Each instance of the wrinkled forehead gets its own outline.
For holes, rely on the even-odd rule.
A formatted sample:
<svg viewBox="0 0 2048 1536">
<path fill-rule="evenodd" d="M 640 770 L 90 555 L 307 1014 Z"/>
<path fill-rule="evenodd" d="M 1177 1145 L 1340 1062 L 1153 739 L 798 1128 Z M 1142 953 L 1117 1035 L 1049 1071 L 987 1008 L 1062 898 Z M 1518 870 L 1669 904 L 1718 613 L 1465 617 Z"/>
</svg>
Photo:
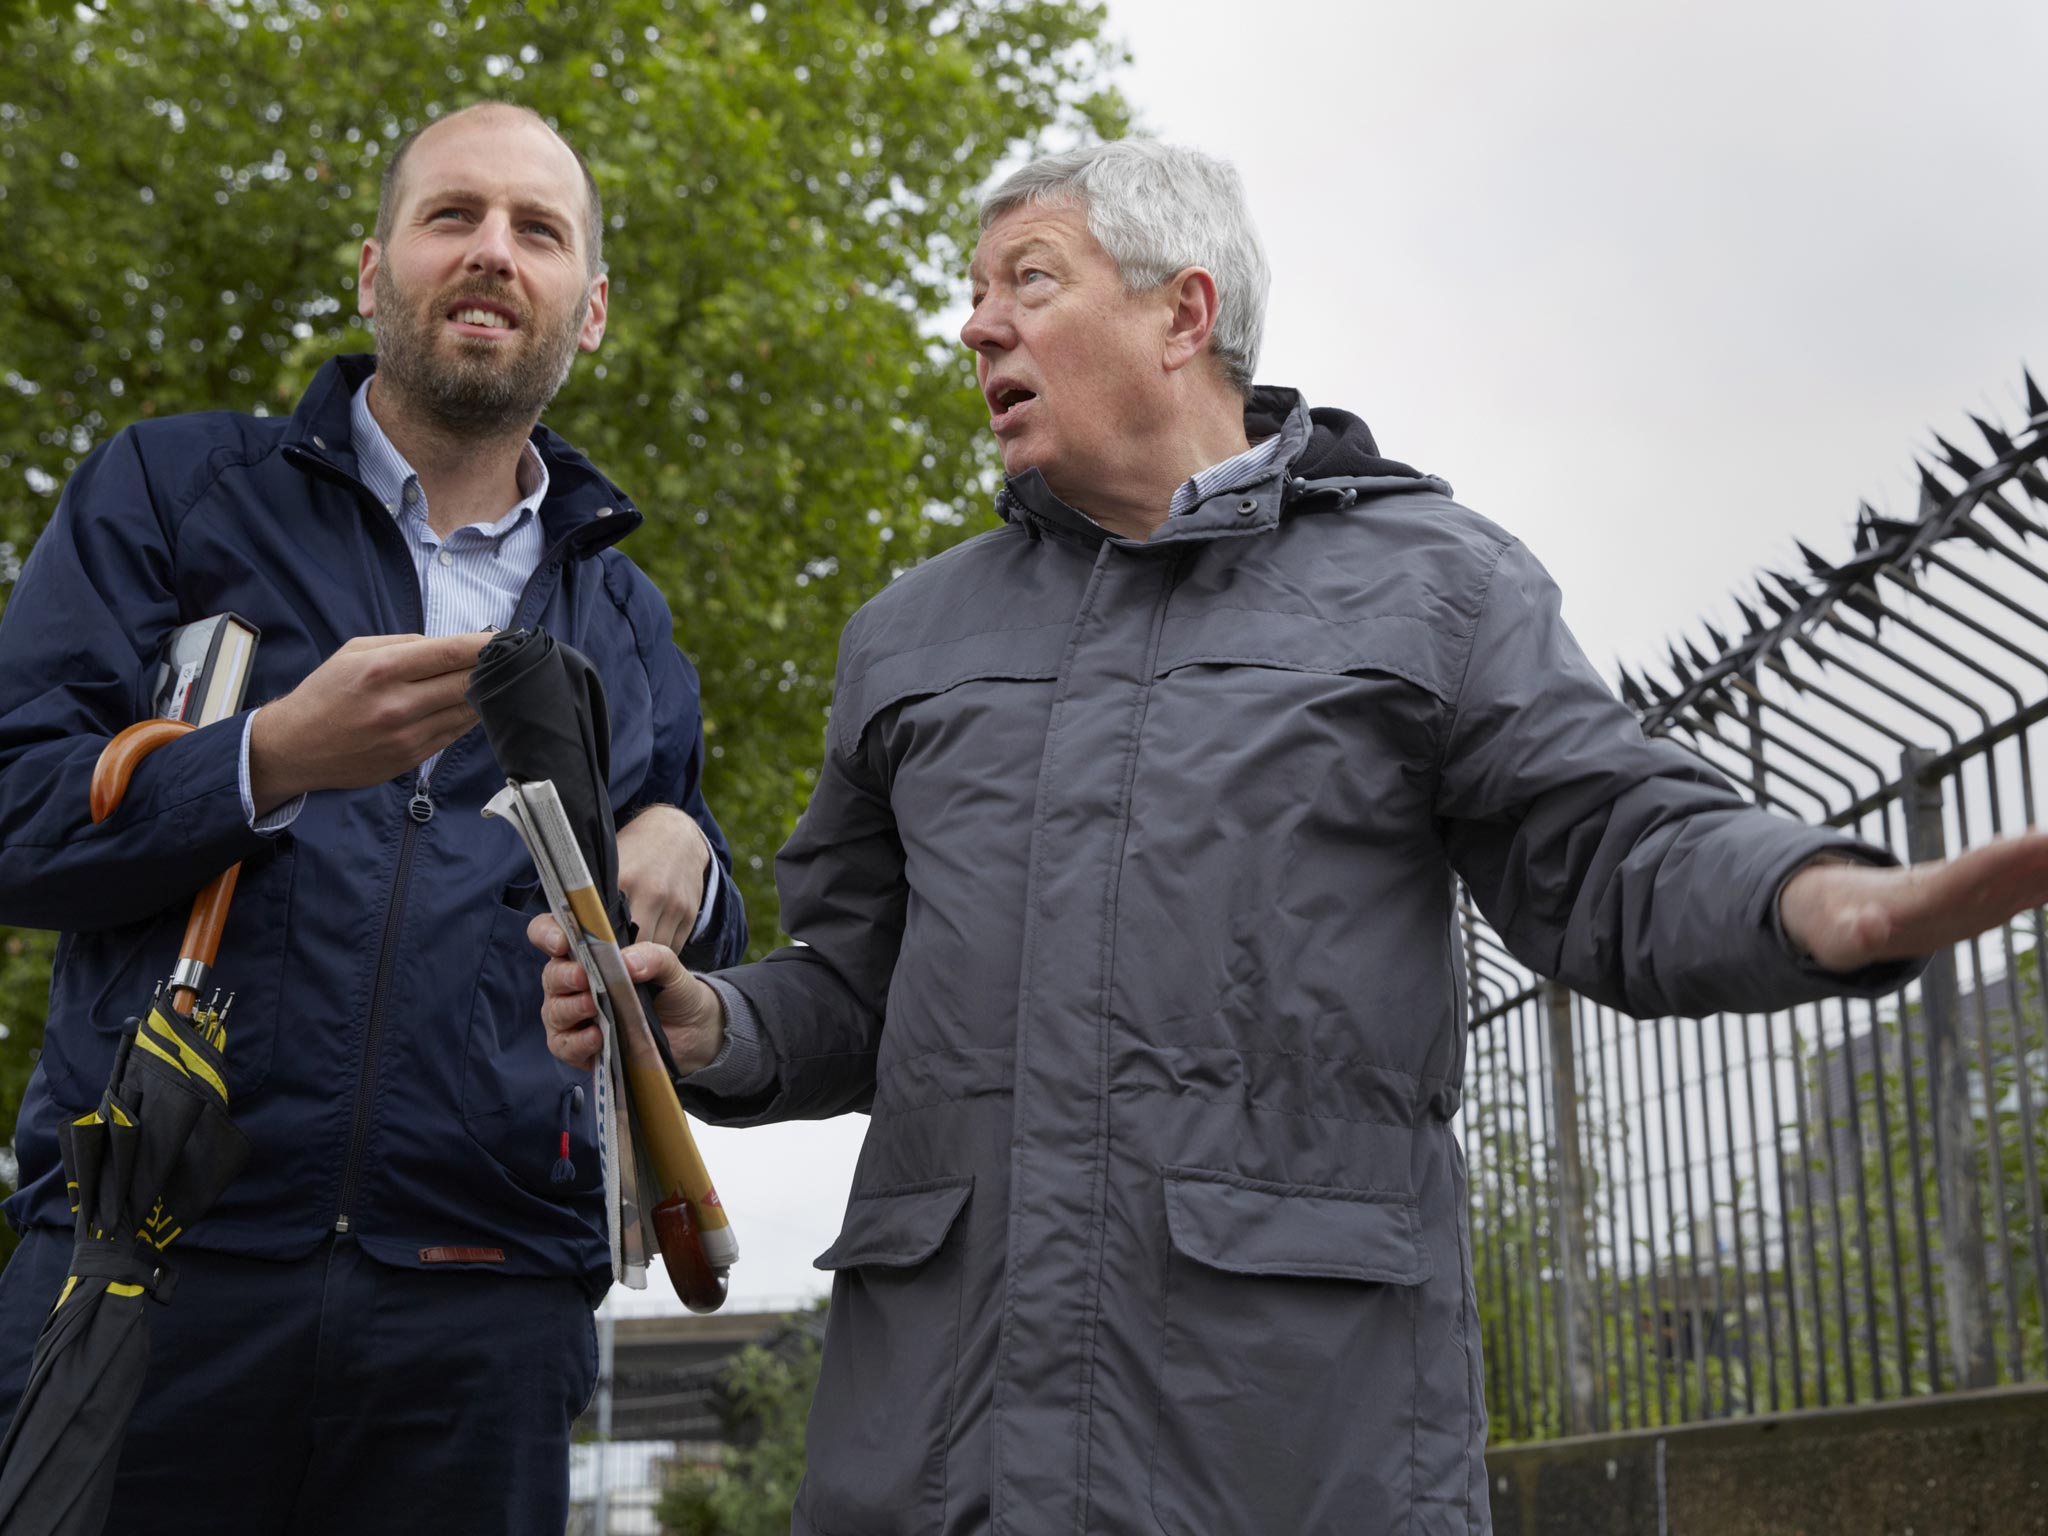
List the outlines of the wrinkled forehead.
<svg viewBox="0 0 2048 1536">
<path fill-rule="evenodd" d="M 969 281 L 980 283 L 1025 256 L 1035 254 L 1081 258 L 1101 250 L 1087 226 L 1085 209 L 1073 204 L 1023 203 L 1006 210 L 982 232 L 968 265 Z"/>
<path fill-rule="evenodd" d="M 440 121 L 418 136 L 401 168 L 397 202 L 402 206 L 412 198 L 455 190 L 508 189 L 525 202 L 547 205 L 565 212 L 583 209 L 586 197 L 582 172 L 570 148 L 543 123 L 521 112 L 474 110 Z"/>
</svg>

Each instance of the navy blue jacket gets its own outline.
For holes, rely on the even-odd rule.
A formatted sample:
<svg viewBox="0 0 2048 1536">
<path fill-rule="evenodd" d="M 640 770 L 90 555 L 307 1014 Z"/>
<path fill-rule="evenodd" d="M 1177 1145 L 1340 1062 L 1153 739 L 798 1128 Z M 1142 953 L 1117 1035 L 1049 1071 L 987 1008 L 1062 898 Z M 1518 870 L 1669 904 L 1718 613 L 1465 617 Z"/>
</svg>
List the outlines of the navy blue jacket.
<svg viewBox="0 0 2048 1536">
<path fill-rule="evenodd" d="M 354 474 L 349 402 L 373 360 L 343 357 L 324 366 L 290 419 L 211 412 L 137 424 L 94 453 L 73 475 L 0 620 L 0 924 L 59 928 L 45 1048 L 27 1089 L 15 1138 L 22 1186 L 5 1208 L 13 1224 L 70 1224 L 54 1126 L 98 1102 L 124 1016 L 140 1011 L 173 963 L 192 894 L 228 863 L 244 861 L 214 977 L 237 994 L 228 1029 L 230 1109 L 255 1146 L 242 1177 L 181 1242 L 258 1257 L 302 1256 L 340 1227 L 382 1261 L 413 1266 L 433 1247 L 497 1249 L 503 1259 L 470 1267 L 578 1277 L 599 1288 L 608 1274 L 591 1093 L 568 1119 L 569 1089 L 590 1079 L 550 1057 L 538 1015 L 541 960 L 524 931 L 541 904 L 530 859 L 510 826 L 479 813 L 502 782 L 480 729 L 454 743 L 434 769 L 429 820 L 408 815 L 414 774 L 364 790 L 315 792 L 288 831 L 270 838 L 249 830 L 237 781 L 243 714 L 195 732 L 145 758 L 115 816 L 97 828 L 88 819 L 89 775 L 109 736 L 143 716 L 164 637 L 177 625 L 230 609 L 261 628 L 248 702 L 281 697 L 351 637 L 422 630 L 418 583 L 399 529 Z M 704 752 L 696 674 L 672 641 L 671 616 L 656 587 L 613 545 L 642 521 L 623 494 L 551 432 L 535 432 L 551 481 L 541 512 L 548 550 L 519 600 L 514 624 L 540 625 L 591 657 L 607 685 L 613 734 L 611 792 L 622 821 L 649 803 L 681 805 L 701 824 L 728 876 L 731 856 L 700 792 Z M 684 958 L 705 969 L 738 961 L 746 943 L 742 904 L 727 878 L 708 934 Z M 570 1131 L 574 1180 L 552 1182 L 563 1129 Z"/>
</svg>

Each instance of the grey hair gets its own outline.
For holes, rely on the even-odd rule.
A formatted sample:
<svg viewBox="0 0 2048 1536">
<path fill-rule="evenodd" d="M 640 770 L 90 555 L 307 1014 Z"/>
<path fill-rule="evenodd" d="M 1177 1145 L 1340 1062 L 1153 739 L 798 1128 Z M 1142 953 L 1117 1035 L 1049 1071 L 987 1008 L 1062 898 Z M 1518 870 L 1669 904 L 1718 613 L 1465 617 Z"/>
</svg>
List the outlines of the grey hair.
<svg viewBox="0 0 2048 1536">
<path fill-rule="evenodd" d="M 1157 287 L 1187 267 L 1204 267 L 1215 279 L 1219 298 L 1212 348 L 1229 381 L 1244 395 L 1250 391 L 1260 349 L 1271 273 L 1247 207 L 1241 178 L 1229 163 L 1194 150 L 1139 137 L 1080 148 L 1032 162 L 1007 177 L 981 203 L 980 228 L 984 231 L 1011 209 L 1030 204 L 1083 210 L 1090 233 L 1115 263 L 1125 287 L 1134 293 Z"/>
</svg>

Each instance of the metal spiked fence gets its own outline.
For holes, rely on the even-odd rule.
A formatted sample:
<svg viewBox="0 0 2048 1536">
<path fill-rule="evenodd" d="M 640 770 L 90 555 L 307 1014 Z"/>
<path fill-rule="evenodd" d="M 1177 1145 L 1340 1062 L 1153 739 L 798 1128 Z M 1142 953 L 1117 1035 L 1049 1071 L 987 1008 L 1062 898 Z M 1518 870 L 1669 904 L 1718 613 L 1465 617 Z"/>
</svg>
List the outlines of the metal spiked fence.
<svg viewBox="0 0 2048 1536">
<path fill-rule="evenodd" d="M 2048 1148 L 2048 1015 L 2040 970 L 2048 939 L 2041 911 L 1935 959 L 1920 982 L 1879 1003 L 1838 1001 L 1767 1015 L 1637 1022 L 1531 974 L 1467 906 L 1471 1031 L 1465 1123 L 1474 1263 L 1496 1440 L 1519 1440 L 2048 1379 L 2048 1240 L 2041 1199 Z M 1859 508 L 1851 553 L 1834 562 L 1800 545 L 1805 570 L 1764 573 L 1733 605 L 1738 622 L 1673 642 L 1661 667 L 1622 673 L 1620 690 L 1648 731 L 1688 747 L 1768 809 L 1851 831 L 1917 862 L 2041 821 L 2048 686 L 2048 397 L 2025 376 L 2026 423 L 2012 432 L 1974 416 L 1979 456 L 1937 434 L 1911 521 Z"/>
</svg>

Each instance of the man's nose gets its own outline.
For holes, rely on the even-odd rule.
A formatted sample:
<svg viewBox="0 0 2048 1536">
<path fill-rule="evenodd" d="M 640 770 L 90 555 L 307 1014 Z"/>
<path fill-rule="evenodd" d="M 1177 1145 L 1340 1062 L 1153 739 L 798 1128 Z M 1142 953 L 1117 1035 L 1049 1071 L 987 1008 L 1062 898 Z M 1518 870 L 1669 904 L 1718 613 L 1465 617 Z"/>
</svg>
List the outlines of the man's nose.
<svg viewBox="0 0 2048 1536">
<path fill-rule="evenodd" d="M 1009 329 L 1007 319 L 998 301 L 988 296 L 971 311 L 959 334 L 963 345 L 978 353 L 991 348 L 999 349 L 1009 345 Z"/>
<path fill-rule="evenodd" d="M 496 211 L 486 215 L 477 225 L 465 258 L 465 267 L 470 273 L 509 276 L 514 266 L 514 251 L 510 218 Z"/>
</svg>

